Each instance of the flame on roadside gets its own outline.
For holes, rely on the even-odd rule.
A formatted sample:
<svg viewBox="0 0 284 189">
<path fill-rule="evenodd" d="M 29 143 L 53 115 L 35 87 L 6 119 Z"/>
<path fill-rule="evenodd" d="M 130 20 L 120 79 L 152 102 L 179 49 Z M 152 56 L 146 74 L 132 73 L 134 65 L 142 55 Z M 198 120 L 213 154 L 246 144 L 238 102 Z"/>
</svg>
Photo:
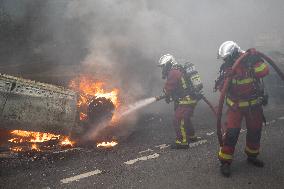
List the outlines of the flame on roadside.
<svg viewBox="0 0 284 189">
<path fill-rule="evenodd" d="M 115 141 L 110 141 L 112 142 L 105 142 L 97 143 L 97 147 L 99 147 L 110 148 L 115 146 L 119 143 Z"/>
<path fill-rule="evenodd" d="M 63 140 L 59 143 L 63 146 L 73 146 L 74 144 L 73 140 L 72 142 L 68 137 L 65 137 L 64 140 Z"/>
<path fill-rule="evenodd" d="M 74 90 L 79 92 L 79 97 L 77 105 L 79 109 L 80 113 L 80 120 L 82 121 L 87 119 L 87 108 L 90 103 L 94 97 L 103 97 L 111 100 L 115 107 L 116 109 L 119 105 L 118 95 L 119 91 L 119 90 L 115 88 L 111 90 L 106 90 L 105 88 L 106 84 L 103 82 L 97 82 L 93 79 L 90 77 L 84 76 L 80 77 L 70 81 L 69 87 Z"/>
<path fill-rule="evenodd" d="M 18 144 L 20 145 L 18 146 L 10 148 L 10 150 L 14 151 L 15 152 L 19 152 L 24 150 L 24 148 L 20 146 L 21 142 L 22 143 L 30 144 L 30 150 L 39 151 L 41 151 L 40 146 L 39 148 L 38 144 L 49 141 L 54 140 L 58 140 L 59 142 L 57 143 L 61 146 L 73 146 L 74 144 L 74 142 L 70 140 L 67 136 L 63 136 L 49 133 L 35 132 L 29 131 L 15 130 L 14 130 L 10 132 L 10 133 L 13 138 L 12 138 L 8 140 L 10 143 Z"/>
<path fill-rule="evenodd" d="M 31 149 L 31 150 L 40 151 L 41 151 L 36 144 L 32 144 Z"/>
<path fill-rule="evenodd" d="M 7 141 L 14 143 L 21 143 L 26 142 L 37 143 L 44 142 L 48 141 L 52 139 L 59 139 L 60 137 L 60 135 L 51 134 L 49 133 L 36 132 L 26 131 L 18 130 L 14 130 L 10 133 L 15 137 Z"/>
<path fill-rule="evenodd" d="M 23 150 L 23 148 L 21 147 L 13 147 L 9 149 L 14 152 L 19 152 Z"/>
</svg>

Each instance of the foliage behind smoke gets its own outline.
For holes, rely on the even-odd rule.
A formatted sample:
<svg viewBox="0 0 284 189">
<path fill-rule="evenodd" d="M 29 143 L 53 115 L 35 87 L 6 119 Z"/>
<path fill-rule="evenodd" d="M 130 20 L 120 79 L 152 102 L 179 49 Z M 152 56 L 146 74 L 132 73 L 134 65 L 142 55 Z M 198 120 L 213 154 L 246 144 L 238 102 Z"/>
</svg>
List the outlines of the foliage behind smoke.
<svg viewBox="0 0 284 189">
<path fill-rule="evenodd" d="M 217 1 L 207 0 L 202 1 L 144 0 L 107 0 L 103 1 L 97 0 L 87 0 L 81 1 L 73 0 L 51 0 L 47 1 L 27 0 L 1 0 L 0 5 L 0 19 L 1 23 L 0 32 L 1 47 L 0 52 L 0 59 L 7 64 L 18 63 L 44 63 L 56 67 L 61 64 L 77 64 L 83 68 L 94 74 L 99 78 L 108 78 L 114 86 L 122 87 L 125 96 L 136 99 L 160 93 L 162 86 L 160 71 L 156 66 L 158 59 L 162 54 L 173 53 L 179 61 L 192 61 L 200 71 L 205 84 L 207 94 L 212 92 L 213 81 L 217 74 L 219 63 L 216 59 L 216 53 L 219 45 L 226 40 L 235 40 L 245 49 L 255 45 L 255 39 L 264 33 L 282 33 L 284 24 L 281 20 L 284 15 L 283 11 L 284 3 L 280 0 L 267 1 L 261 0 L 250 0 L 246 1 L 224 0 Z"/>
</svg>

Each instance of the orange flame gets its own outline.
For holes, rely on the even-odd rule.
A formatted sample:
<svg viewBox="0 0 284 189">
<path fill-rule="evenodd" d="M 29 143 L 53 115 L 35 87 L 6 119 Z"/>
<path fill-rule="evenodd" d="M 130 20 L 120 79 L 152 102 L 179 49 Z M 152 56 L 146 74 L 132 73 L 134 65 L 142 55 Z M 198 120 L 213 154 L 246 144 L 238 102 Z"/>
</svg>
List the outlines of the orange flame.
<svg viewBox="0 0 284 189">
<path fill-rule="evenodd" d="M 69 87 L 74 90 L 79 92 L 79 99 L 77 105 L 80 111 L 80 120 L 86 120 L 87 118 L 86 110 L 88 105 L 94 97 L 103 97 L 111 100 L 115 107 L 116 109 L 119 105 L 118 95 L 119 91 L 117 88 L 111 90 L 110 91 L 105 89 L 105 83 L 103 82 L 95 82 L 91 77 L 81 76 L 82 77 L 72 80 L 71 81 Z"/>
<path fill-rule="evenodd" d="M 90 78 L 84 77 L 79 78 L 79 85 L 78 83 L 77 85 L 75 80 L 72 80 L 70 83 L 70 87 L 75 90 L 79 90 L 80 94 L 80 99 L 78 103 L 79 108 L 82 105 L 86 104 L 91 100 L 90 97 L 103 97 L 111 100 L 116 107 L 119 105 L 118 96 L 118 89 L 114 89 L 111 91 L 107 91 L 103 88 L 105 85 L 105 83 L 101 82 L 96 82 Z"/>
<path fill-rule="evenodd" d="M 30 150 L 41 151 L 37 144 L 40 143 L 52 140 L 57 140 L 61 141 L 58 143 L 62 146 L 73 146 L 74 144 L 75 143 L 68 138 L 69 137 L 54 134 L 48 133 L 37 132 L 27 131 L 18 130 L 14 130 L 9 133 L 14 137 L 8 140 L 9 142 L 18 144 L 23 143 L 31 143 Z M 19 152 L 24 150 L 24 148 L 17 146 L 18 147 L 13 147 L 9 149 L 13 151 L 15 152 Z"/>
<path fill-rule="evenodd" d="M 87 118 L 87 114 L 86 114 L 82 112 L 80 112 L 80 121 L 86 120 Z"/>
<path fill-rule="evenodd" d="M 101 147 L 110 148 L 115 146 L 119 143 L 115 141 L 110 141 L 112 142 L 105 142 L 99 143 L 98 142 L 97 147 Z"/>
<path fill-rule="evenodd" d="M 59 139 L 60 135 L 58 135 L 47 133 L 35 132 L 27 131 L 17 130 L 13 130 L 11 133 L 11 134 L 16 137 L 9 140 L 7 141 L 15 143 L 30 142 L 35 143 L 39 142 L 43 142 L 48 141 L 52 139 Z"/>
<path fill-rule="evenodd" d="M 31 149 L 31 150 L 40 151 L 40 150 L 36 144 L 32 144 Z"/>
<path fill-rule="evenodd" d="M 21 147 L 14 147 L 9 149 L 14 152 L 19 152 L 23 150 Z"/>
<path fill-rule="evenodd" d="M 63 146 L 73 146 L 74 144 L 75 143 L 68 138 L 69 137 L 64 137 L 66 138 L 62 141 L 61 142 L 60 144 Z"/>
</svg>

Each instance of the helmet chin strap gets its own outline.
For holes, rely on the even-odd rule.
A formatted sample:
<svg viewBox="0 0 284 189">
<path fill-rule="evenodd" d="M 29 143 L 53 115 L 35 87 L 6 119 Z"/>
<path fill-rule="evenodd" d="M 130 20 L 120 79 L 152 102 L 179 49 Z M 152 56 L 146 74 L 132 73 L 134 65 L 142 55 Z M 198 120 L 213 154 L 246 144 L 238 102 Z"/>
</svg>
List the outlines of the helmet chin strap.
<svg viewBox="0 0 284 189">
<path fill-rule="evenodd" d="M 165 64 L 162 68 L 162 79 L 166 79 L 168 74 L 168 73 L 172 67 L 172 64 L 170 63 Z"/>
</svg>

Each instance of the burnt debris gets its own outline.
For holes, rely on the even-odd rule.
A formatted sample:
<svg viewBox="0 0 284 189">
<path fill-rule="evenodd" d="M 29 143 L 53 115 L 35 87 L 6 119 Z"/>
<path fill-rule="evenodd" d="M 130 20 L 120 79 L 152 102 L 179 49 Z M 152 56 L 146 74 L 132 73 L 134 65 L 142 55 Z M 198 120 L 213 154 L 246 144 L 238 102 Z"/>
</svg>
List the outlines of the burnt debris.
<svg viewBox="0 0 284 189">
<path fill-rule="evenodd" d="M 88 120 L 90 124 L 97 124 L 101 122 L 102 121 L 110 121 L 112 118 L 115 108 L 115 107 L 112 101 L 111 100 L 104 97 L 94 97 L 90 103 L 88 107 L 88 113 L 87 111 L 88 116 Z"/>
</svg>

